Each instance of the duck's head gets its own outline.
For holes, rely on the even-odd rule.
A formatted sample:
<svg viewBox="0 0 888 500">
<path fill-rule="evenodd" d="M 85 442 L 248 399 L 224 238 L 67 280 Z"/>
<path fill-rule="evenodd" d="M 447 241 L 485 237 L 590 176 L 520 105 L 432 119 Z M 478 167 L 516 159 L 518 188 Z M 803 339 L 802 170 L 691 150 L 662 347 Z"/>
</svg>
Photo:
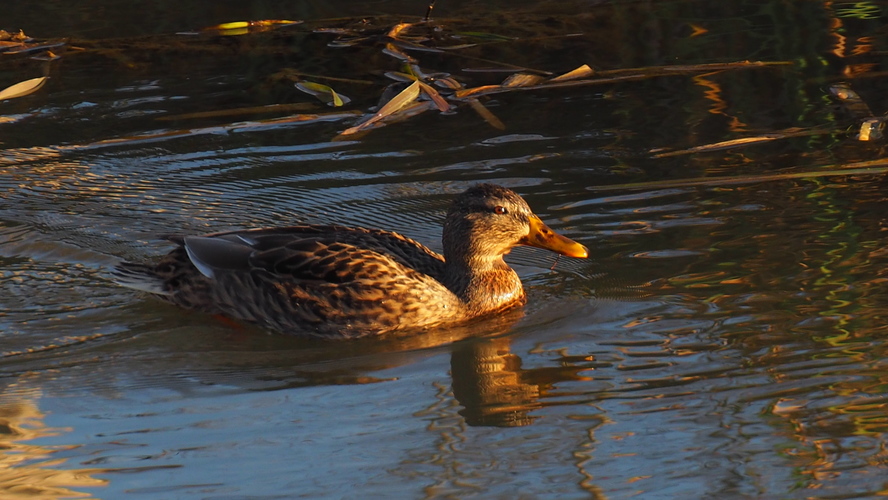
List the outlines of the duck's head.
<svg viewBox="0 0 888 500">
<path fill-rule="evenodd" d="M 449 262 L 460 261 L 473 265 L 498 260 L 515 245 L 526 245 L 547 249 L 565 256 L 584 258 L 589 255 L 586 247 L 553 231 L 534 214 L 523 198 L 508 188 L 491 184 L 480 184 L 469 189 L 456 198 L 449 210 L 444 224 L 443 241 L 445 259 Z"/>
</svg>

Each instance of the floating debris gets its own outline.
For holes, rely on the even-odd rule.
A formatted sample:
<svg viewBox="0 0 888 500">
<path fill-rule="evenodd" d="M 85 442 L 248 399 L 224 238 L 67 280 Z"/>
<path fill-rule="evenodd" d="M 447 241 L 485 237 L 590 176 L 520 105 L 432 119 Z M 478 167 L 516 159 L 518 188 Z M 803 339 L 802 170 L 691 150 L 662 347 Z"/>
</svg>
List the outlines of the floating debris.
<svg viewBox="0 0 888 500">
<path fill-rule="evenodd" d="M 43 76 L 24 81 L 6 88 L 0 91 L 0 100 L 12 99 L 29 95 L 37 91 L 45 84 L 48 77 Z"/>
<path fill-rule="evenodd" d="M 343 95 L 339 94 L 329 86 L 309 81 L 302 81 L 295 84 L 296 88 L 306 93 L 314 96 L 326 104 L 333 107 L 340 107 L 351 102 L 351 99 Z"/>
</svg>

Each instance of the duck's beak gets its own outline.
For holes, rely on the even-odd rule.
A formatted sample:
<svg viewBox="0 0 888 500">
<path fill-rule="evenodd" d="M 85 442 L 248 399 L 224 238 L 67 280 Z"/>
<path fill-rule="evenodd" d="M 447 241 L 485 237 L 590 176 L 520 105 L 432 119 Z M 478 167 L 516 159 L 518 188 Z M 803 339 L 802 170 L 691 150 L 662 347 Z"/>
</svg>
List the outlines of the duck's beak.
<svg viewBox="0 0 888 500">
<path fill-rule="evenodd" d="M 546 249 L 569 257 L 584 258 L 588 257 L 588 251 L 586 247 L 570 239 L 556 233 L 552 230 L 537 216 L 532 214 L 529 218 L 530 232 L 518 241 L 518 244 L 526 245 Z"/>
</svg>

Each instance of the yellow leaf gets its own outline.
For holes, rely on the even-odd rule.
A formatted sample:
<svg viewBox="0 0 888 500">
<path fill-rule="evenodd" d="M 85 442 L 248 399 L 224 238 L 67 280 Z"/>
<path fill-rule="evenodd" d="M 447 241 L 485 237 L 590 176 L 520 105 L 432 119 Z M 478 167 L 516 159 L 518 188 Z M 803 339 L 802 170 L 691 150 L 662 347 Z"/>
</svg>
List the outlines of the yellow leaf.
<svg viewBox="0 0 888 500">
<path fill-rule="evenodd" d="M 341 136 L 353 134 L 366 129 L 372 126 L 377 122 L 396 113 L 400 110 L 407 107 L 419 98 L 420 88 L 420 82 L 416 81 L 406 88 L 387 103 L 372 117 L 368 120 L 360 124 L 350 128 L 340 134 Z"/>
<path fill-rule="evenodd" d="M 370 130 L 390 124 L 406 120 L 412 117 L 429 110 L 433 108 L 433 103 L 426 101 L 420 101 L 408 105 L 387 116 L 383 119 L 373 120 L 369 120 L 346 130 L 339 134 L 334 140 L 342 140 L 343 137 L 360 133 L 364 133 Z"/>
<path fill-rule="evenodd" d="M 309 81 L 302 81 L 297 83 L 296 87 L 301 89 L 300 90 L 306 91 L 309 93 L 317 92 L 326 93 L 332 90 L 328 86 Z"/>
<path fill-rule="evenodd" d="M 246 28 L 250 26 L 250 22 L 231 22 L 227 23 L 220 24 L 207 29 L 228 30 Z"/>
<path fill-rule="evenodd" d="M 336 107 L 340 107 L 344 105 L 344 103 L 341 97 L 331 88 L 330 93 L 333 99 L 333 106 Z"/>
<path fill-rule="evenodd" d="M 387 103 L 378 111 L 374 117 L 377 120 L 389 115 L 406 106 L 418 98 L 420 90 L 420 81 L 415 81 Z"/>
<path fill-rule="evenodd" d="M 551 79 L 549 81 L 550 83 L 574 80 L 582 78 L 587 78 L 593 76 L 595 72 L 587 65 L 585 64 L 567 73 Z"/>
<path fill-rule="evenodd" d="M 278 25 L 286 25 L 299 24 L 303 21 L 279 20 L 258 20 L 256 21 L 241 21 L 224 23 L 204 28 L 200 31 L 207 32 L 214 32 L 218 31 L 220 35 L 229 36 L 248 34 L 253 31 L 266 31 L 273 28 Z"/>
<path fill-rule="evenodd" d="M 858 140 L 863 141 L 868 141 L 882 138 L 882 129 L 884 126 L 882 119 L 878 118 L 873 118 L 864 121 L 861 125 L 860 132 L 858 136 Z"/>
<path fill-rule="evenodd" d="M 1 91 L 0 92 L 0 100 L 9 99 L 26 96 L 39 90 L 45 83 L 48 77 L 39 77 L 33 79 L 27 80 L 11 86 Z"/>
<path fill-rule="evenodd" d="M 403 23 L 395 25 L 386 35 L 392 38 L 396 38 L 405 30 L 413 25 L 410 23 Z"/>
<path fill-rule="evenodd" d="M 340 107 L 350 102 L 349 98 L 338 94 L 329 86 L 308 81 L 296 82 L 296 87 L 304 92 L 313 95 L 324 102 L 335 107 Z"/>
</svg>

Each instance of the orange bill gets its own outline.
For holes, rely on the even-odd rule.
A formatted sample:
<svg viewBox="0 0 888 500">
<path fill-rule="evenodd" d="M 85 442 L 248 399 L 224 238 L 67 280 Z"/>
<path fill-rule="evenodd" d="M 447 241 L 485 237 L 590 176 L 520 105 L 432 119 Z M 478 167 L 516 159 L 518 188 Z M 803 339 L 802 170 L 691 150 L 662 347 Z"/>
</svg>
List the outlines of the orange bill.
<svg viewBox="0 0 888 500">
<path fill-rule="evenodd" d="M 578 258 L 584 258 L 588 257 L 588 251 L 586 247 L 570 239 L 556 233 L 552 230 L 535 215 L 531 215 L 529 220 L 530 226 L 530 230 L 528 234 L 519 240 L 519 244 L 531 246 L 546 249 L 566 256 Z"/>
</svg>

